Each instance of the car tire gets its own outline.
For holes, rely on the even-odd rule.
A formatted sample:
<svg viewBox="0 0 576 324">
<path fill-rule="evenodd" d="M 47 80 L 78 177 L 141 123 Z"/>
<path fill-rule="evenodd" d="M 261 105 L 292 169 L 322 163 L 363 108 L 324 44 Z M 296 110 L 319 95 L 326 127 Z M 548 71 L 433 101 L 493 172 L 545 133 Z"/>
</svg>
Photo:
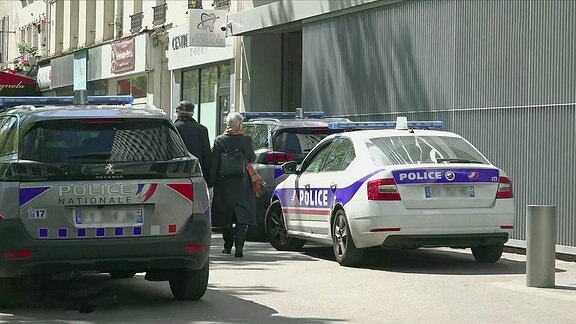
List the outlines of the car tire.
<svg viewBox="0 0 576 324">
<path fill-rule="evenodd" d="M 112 271 L 114 272 L 109 272 L 109 274 L 112 278 L 117 279 L 125 279 L 134 277 L 136 274 L 136 272 L 130 271 Z"/>
<path fill-rule="evenodd" d="M 493 263 L 497 262 L 500 258 L 503 252 L 504 244 L 497 244 L 499 245 L 477 246 L 471 248 L 473 255 L 476 261 L 482 263 Z"/>
<path fill-rule="evenodd" d="M 276 250 L 281 251 L 298 251 L 305 245 L 306 241 L 288 237 L 286 231 L 281 205 L 279 201 L 274 201 L 269 207 L 266 213 L 265 220 L 265 231 L 267 239 Z"/>
<path fill-rule="evenodd" d="M 209 275 L 209 261 L 207 261 L 203 268 L 199 270 L 190 270 L 186 269 L 182 270 L 176 270 L 169 282 L 170 287 L 174 297 L 179 300 L 198 300 L 202 298 L 207 290 Z"/>
<path fill-rule="evenodd" d="M 332 224 L 332 235 L 334 255 L 338 263 L 343 266 L 357 266 L 362 262 L 364 251 L 356 247 L 351 234 L 349 224 L 344 211 L 340 209 L 335 212 Z"/>
</svg>

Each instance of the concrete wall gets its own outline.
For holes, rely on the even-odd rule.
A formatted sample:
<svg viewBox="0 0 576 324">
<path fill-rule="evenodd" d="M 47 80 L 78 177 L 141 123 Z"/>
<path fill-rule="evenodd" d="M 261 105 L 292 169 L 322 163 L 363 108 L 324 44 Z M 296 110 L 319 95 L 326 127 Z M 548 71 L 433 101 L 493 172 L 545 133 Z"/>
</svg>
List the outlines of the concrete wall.
<svg viewBox="0 0 576 324">
<path fill-rule="evenodd" d="M 263 34 L 244 38 L 244 48 L 247 60 L 245 61 L 242 74 L 243 106 L 246 111 L 280 111 L 282 106 L 282 38 L 281 34 Z"/>
</svg>

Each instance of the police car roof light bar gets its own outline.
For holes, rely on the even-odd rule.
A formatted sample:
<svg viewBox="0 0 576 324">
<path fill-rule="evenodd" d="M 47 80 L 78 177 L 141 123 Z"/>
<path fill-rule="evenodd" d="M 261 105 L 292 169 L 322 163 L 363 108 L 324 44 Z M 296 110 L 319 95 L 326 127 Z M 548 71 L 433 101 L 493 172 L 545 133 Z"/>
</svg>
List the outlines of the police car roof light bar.
<svg viewBox="0 0 576 324">
<path fill-rule="evenodd" d="M 408 121 L 405 128 L 397 128 L 397 122 L 387 121 L 380 122 L 334 122 L 328 123 L 328 128 L 333 129 L 353 129 L 357 130 L 364 129 L 409 129 L 436 128 L 443 128 L 445 124 L 441 121 Z M 403 125 L 398 125 L 401 127 Z"/>
<path fill-rule="evenodd" d="M 296 112 L 241 112 L 240 114 L 244 117 L 245 121 L 252 119 L 260 118 L 264 118 L 285 119 L 296 118 Z M 325 118 L 325 113 L 321 111 L 311 111 L 309 112 L 304 112 L 304 118 Z"/>
<path fill-rule="evenodd" d="M 36 105 L 40 106 L 53 105 L 74 105 L 74 97 L 72 96 L 49 97 L 35 96 L 24 96 L 22 97 L 0 97 L 0 107 L 8 107 L 22 105 Z M 88 104 L 99 105 L 124 105 L 133 103 L 133 97 L 130 95 L 121 95 L 119 96 L 88 96 L 87 98 Z"/>
</svg>

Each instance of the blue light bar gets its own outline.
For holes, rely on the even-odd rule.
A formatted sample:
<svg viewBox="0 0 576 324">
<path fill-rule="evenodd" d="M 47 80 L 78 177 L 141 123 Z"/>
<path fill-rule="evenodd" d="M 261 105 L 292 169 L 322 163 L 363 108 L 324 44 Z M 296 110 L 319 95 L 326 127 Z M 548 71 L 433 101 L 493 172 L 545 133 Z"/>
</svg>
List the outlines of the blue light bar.
<svg viewBox="0 0 576 324">
<path fill-rule="evenodd" d="M 242 112 L 240 113 L 246 121 L 251 119 L 260 118 L 288 119 L 292 118 L 296 118 L 296 112 Z M 304 118 L 325 118 L 325 113 L 321 111 L 311 111 L 309 112 L 304 112 Z"/>
<path fill-rule="evenodd" d="M 8 107 L 22 105 L 46 106 L 49 105 L 74 105 L 74 96 L 45 97 L 31 97 L 25 96 L 23 97 L 0 97 L 0 107 Z M 122 95 L 118 96 L 87 96 L 88 104 L 97 105 L 121 105 L 133 103 L 133 97 L 130 95 Z"/>
<path fill-rule="evenodd" d="M 333 129 L 395 129 L 397 124 L 396 122 L 392 121 L 383 121 L 381 122 L 332 122 L 328 124 L 328 128 Z M 444 128 L 444 121 L 408 121 L 407 125 L 409 129 L 410 128 Z"/>
</svg>

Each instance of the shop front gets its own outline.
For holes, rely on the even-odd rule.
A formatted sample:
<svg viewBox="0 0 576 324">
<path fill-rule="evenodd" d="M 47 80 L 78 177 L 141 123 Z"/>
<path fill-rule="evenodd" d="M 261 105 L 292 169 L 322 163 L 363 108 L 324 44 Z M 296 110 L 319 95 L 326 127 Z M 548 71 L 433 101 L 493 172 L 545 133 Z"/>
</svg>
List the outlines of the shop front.
<svg viewBox="0 0 576 324">
<path fill-rule="evenodd" d="M 38 96 L 40 93 L 38 89 L 36 80 L 32 78 L 25 76 L 8 72 L 0 71 L 0 96 Z"/>
<path fill-rule="evenodd" d="M 149 86 L 153 77 L 146 65 L 147 42 L 148 34 L 142 34 L 132 37 L 126 38 L 113 42 L 94 47 L 88 49 L 87 62 L 87 89 L 88 95 L 132 95 L 137 103 L 146 103 L 152 95 Z M 50 92 L 54 95 L 73 95 L 73 77 L 74 53 L 52 59 L 50 65 Z"/>
<path fill-rule="evenodd" d="M 196 106 L 195 113 L 195 119 L 208 128 L 210 142 L 212 143 L 215 136 L 223 131 L 225 118 L 229 110 L 231 91 L 231 74 L 233 54 L 233 43 L 231 38 L 226 38 L 226 47 L 196 47 L 188 46 L 188 39 L 189 25 L 183 25 L 169 30 L 169 41 L 167 54 L 168 62 L 168 67 L 172 72 L 172 108 L 176 107 L 180 101 L 185 100 L 193 101 Z M 173 108 L 172 114 L 176 113 Z"/>
</svg>

